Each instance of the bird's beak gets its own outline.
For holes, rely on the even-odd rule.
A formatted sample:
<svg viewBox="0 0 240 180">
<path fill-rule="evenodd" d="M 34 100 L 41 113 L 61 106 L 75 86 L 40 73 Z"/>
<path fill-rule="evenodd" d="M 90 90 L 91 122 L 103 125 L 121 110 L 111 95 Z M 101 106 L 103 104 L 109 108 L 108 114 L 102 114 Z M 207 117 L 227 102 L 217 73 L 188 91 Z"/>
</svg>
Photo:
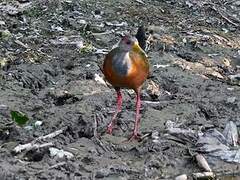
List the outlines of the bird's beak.
<svg viewBox="0 0 240 180">
<path fill-rule="evenodd" d="M 138 41 L 135 41 L 133 45 L 133 48 L 140 49 L 138 48 L 142 49 L 141 48 L 139 45 Z"/>
</svg>

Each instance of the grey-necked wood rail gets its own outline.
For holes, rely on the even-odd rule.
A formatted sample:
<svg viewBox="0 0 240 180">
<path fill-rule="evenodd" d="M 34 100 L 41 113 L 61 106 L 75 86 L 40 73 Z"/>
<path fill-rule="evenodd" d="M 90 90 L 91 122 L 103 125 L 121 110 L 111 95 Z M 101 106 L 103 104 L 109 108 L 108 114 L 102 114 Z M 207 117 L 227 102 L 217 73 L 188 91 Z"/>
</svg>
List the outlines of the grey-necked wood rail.
<svg viewBox="0 0 240 180">
<path fill-rule="evenodd" d="M 134 128 L 132 135 L 129 139 L 139 139 L 139 131 L 140 117 L 139 117 L 141 102 L 140 95 L 141 91 L 141 87 L 144 82 L 147 78 L 149 74 L 149 63 L 146 55 L 143 49 L 139 45 L 138 40 L 134 37 L 129 35 L 125 35 L 121 40 L 116 48 L 112 49 L 106 56 L 104 60 L 103 67 L 103 74 L 105 75 L 105 79 L 113 86 L 117 93 L 117 109 L 113 116 L 113 117 L 107 128 L 107 133 L 112 134 L 113 128 L 116 123 L 116 118 L 118 114 L 121 110 L 122 102 L 122 98 L 121 89 L 124 88 L 133 89 L 136 94 L 136 112 Z"/>
</svg>

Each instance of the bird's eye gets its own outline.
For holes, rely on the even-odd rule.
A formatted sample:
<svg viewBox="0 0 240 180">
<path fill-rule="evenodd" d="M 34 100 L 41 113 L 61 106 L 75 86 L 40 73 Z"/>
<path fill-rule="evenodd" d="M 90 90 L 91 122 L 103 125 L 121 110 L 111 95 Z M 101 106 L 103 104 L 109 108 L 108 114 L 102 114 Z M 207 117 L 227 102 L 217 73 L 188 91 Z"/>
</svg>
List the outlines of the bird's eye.
<svg viewBox="0 0 240 180">
<path fill-rule="evenodd" d="M 131 43 L 132 42 L 128 40 L 127 42 L 126 40 L 126 44 L 130 45 Z"/>
</svg>

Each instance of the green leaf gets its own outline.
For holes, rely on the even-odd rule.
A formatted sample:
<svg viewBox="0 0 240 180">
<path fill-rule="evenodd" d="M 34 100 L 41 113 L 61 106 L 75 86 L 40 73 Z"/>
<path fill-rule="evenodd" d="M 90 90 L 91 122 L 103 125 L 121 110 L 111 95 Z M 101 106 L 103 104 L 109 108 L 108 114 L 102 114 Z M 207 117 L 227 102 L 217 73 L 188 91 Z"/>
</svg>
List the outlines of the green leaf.
<svg viewBox="0 0 240 180">
<path fill-rule="evenodd" d="M 12 120 L 16 122 L 19 126 L 21 126 L 25 125 L 28 120 L 29 122 L 29 117 L 28 119 L 27 115 L 17 111 L 11 111 Z"/>
</svg>

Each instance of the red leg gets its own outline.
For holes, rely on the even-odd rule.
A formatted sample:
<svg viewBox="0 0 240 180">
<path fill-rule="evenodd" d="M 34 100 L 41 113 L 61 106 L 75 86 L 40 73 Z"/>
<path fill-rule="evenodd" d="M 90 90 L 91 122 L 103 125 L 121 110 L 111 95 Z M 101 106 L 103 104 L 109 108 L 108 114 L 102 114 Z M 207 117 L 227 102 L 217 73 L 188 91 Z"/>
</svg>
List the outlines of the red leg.
<svg viewBox="0 0 240 180">
<path fill-rule="evenodd" d="M 120 89 L 118 89 L 116 90 L 117 94 L 117 109 L 113 116 L 111 121 L 108 125 L 107 128 L 107 132 L 108 134 L 112 134 L 113 129 L 113 125 L 114 126 L 116 122 L 116 118 L 118 114 L 121 110 L 122 102 L 122 95 Z"/>
<path fill-rule="evenodd" d="M 141 92 L 140 87 L 136 92 L 137 96 L 136 94 L 136 114 L 135 119 L 134 130 L 132 135 L 129 139 L 129 140 L 138 139 L 139 139 L 139 132 L 140 118 L 139 116 L 141 104 L 140 94 L 140 90 Z"/>
</svg>

